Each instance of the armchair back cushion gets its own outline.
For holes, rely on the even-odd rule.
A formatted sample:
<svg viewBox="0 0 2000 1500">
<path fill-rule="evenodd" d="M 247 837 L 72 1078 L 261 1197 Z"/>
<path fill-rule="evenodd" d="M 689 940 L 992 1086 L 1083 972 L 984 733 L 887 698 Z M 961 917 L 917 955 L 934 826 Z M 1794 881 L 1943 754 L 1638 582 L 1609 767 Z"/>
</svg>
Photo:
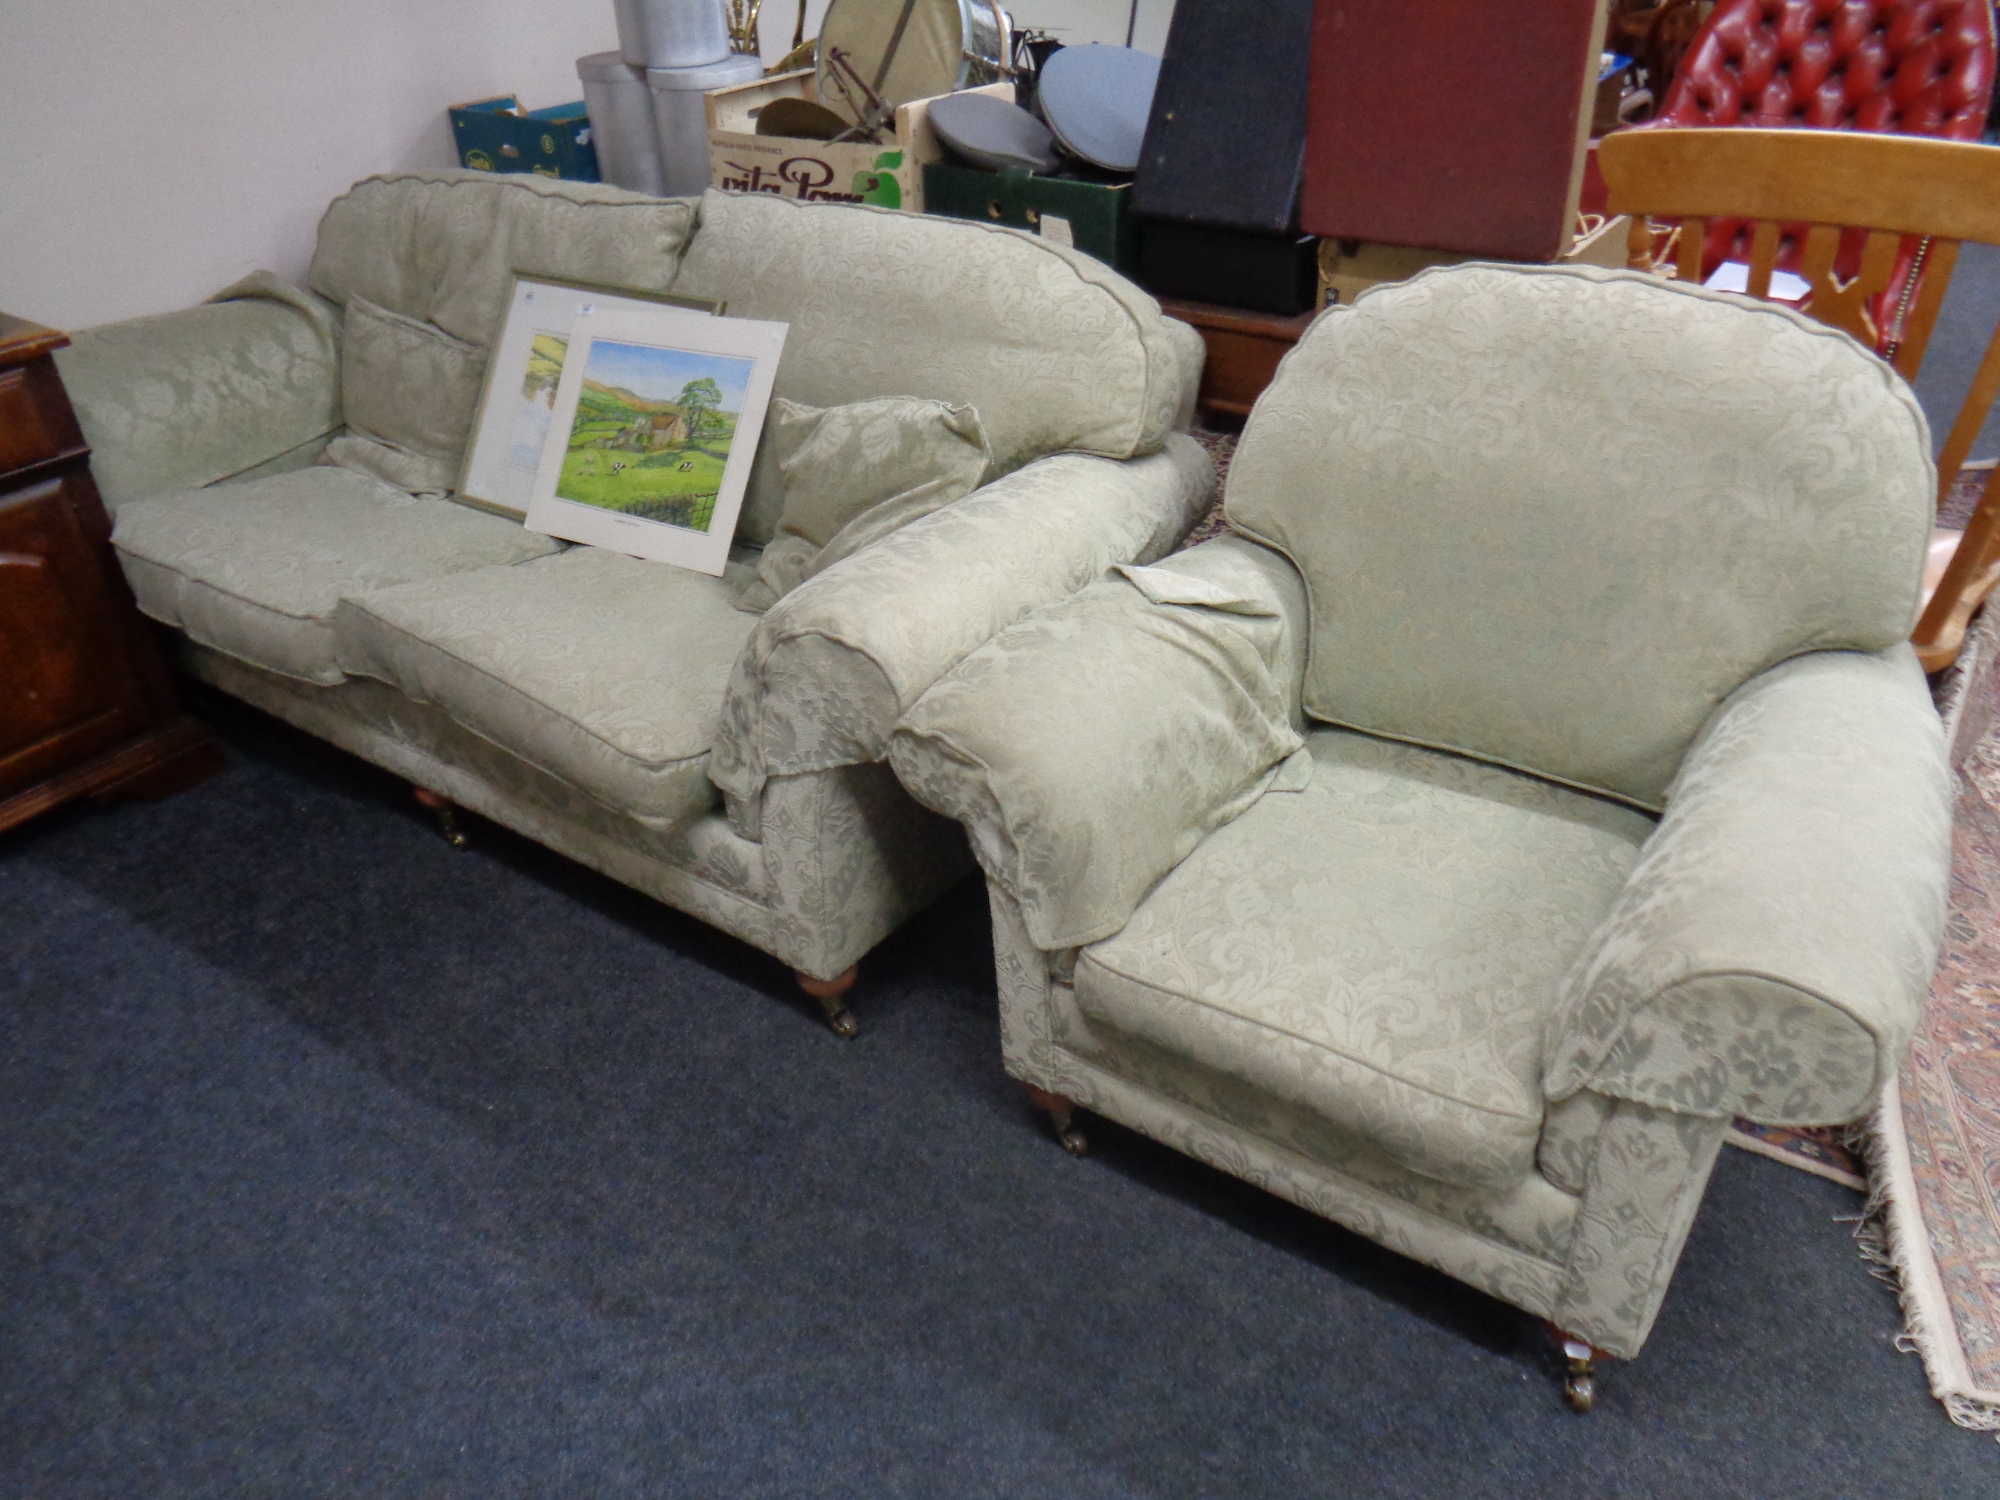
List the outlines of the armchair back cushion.
<svg viewBox="0 0 2000 1500">
<path fill-rule="evenodd" d="M 1072 451 L 1123 459 L 1160 449 L 1181 409 L 1187 352 L 1151 297 L 1094 259 L 1013 230 L 855 206 L 822 204 L 710 190 L 701 201 L 701 220 L 673 289 L 677 294 L 726 301 L 730 314 L 791 324 L 774 393 L 806 406 L 829 407 L 886 396 L 912 396 L 976 408 L 994 453 L 991 479 L 1051 452 Z"/>
<path fill-rule="evenodd" d="M 1731 690 L 1779 661 L 1820 649 L 1885 650 L 1912 626 L 1935 492 L 1929 432 L 1902 379 L 1849 338 L 1789 310 L 1623 271 L 1473 265 L 1430 271 L 1324 314 L 1287 358 L 1250 418 L 1228 480 L 1227 511 L 1235 527 L 1288 553 L 1306 579 L 1312 616 L 1304 705 L 1316 719 L 1512 766 L 1656 810 L 1694 735 Z"/>
</svg>

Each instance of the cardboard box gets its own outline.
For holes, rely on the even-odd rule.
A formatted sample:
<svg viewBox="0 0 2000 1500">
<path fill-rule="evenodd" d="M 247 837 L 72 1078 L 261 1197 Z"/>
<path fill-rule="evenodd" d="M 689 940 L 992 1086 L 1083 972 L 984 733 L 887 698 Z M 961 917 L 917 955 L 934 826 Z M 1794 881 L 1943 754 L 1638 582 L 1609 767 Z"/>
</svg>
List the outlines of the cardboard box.
<svg viewBox="0 0 2000 1500">
<path fill-rule="evenodd" d="M 508 95 L 450 106 L 448 110 L 461 163 L 466 168 L 503 173 L 531 173 L 551 177 L 594 182 L 601 179 L 586 106 L 583 100 L 530 112 L 522 110 L 515 96 Z"/>
<path fill-rule="evenodd" d="M 1321 304 L 1349 305 L 1362 291 L 1383 282 L 1404 280 L 1428 267 L 1459 264 L 1491 257 L 1389 245 L 1322 240 L 1319 247 Z M 1592 265 L 1620 270 L 1626 266 L 1629 218 L 1622 215 L 1604 220 L 1574 241 L 1556 265 Z"/>
<path fill-rule="evenodd" d="M 1137 269 L 1137 246 L 1134 225 L 1128 210 L 1131 183 L 1108 184 L 1035 175 L 1020 169 L 997 172 L 938 162 L 923 167 L 926 212 L 1018 227 L 1080 250 L 1129 275 Z"/>
<path fill-rule="evenodd" d="M 802 69 L 710 92 L 705 96 L 712 185 L 724 191 L 759 192 L 807 201 L 855 202 L 922 213 L 924 204 L 923 166 L 940 160 L 945 154 L 926 118 L 929 99 L 898 106 L 894 118 L 894 139 L 885 143 L 838 143 L 755 134 L 755 117 L 765 104 L 785 96 L 819 102 L 812 69 Z M 1013 84 L 1002 82 L 971 91 L 1013 100 Z"/>
</svg>

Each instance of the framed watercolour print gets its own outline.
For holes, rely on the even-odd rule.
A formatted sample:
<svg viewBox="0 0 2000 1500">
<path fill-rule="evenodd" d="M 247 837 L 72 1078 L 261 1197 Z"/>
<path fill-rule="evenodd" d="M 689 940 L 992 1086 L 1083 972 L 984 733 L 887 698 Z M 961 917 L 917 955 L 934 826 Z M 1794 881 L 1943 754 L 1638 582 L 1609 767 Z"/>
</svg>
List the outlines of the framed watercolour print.
<svg viewBox="0 0 2000 1500">
<path fill-rule="evenodd" d="M 517 273 L 501 337 L 492 350 L 457 498 L 470 505 L 518 520 L 524 517 L 547 433 L 570 330 L 580 306 L 638 309 L 667 305 L 713 314 L 721 312 L 720 304 Z"/>
<path fill-rule="evenodd" d="M 724 569 L 789 325 L 718 317 L 672 306 L 615 307 L 584 299 L 575 313 L 527 511 L 527 527 L 554 536 L 720 575 Z"/>
</svg>

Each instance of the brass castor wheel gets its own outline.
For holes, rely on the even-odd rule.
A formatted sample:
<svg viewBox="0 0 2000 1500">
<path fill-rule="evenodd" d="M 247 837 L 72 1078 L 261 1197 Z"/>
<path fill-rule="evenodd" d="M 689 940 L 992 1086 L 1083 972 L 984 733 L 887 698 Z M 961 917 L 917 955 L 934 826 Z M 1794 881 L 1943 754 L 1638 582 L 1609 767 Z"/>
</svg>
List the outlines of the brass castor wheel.
<svg viewBox="0 0 2000 1500">
<path fill-rule="evenodd" d="M 833 1033 L 844 1040 L 852 1040 L 859 1034 L 858 1022 L 845 1003 L 845 996 L 854 987 L 858 974 L 858 964 L 830 980 L 819 979 L 798 970 L 795 977 L 801 989 L 818 1002 Z"/>
<path fill-rule="evenodd" d="M 1073 1113 L 1077 1107 L 1073 1101 L 1061 1095 L 1029 1085 L 1027 1089 L 1031 1103 L 1048 1115 L 1062 1147 L 1073 1157 L 1084 1157 L 1088 1150 L 1087 1137 L 1073 1125 Z"/>
<path fill-rule="evenodd" d="M 1594 1374 L 1594 1361 L 1599 1351 L 1586 1341 L 1558 1331 L 1557 1336 L 1566 1364 L 1564 1387 L 1565 1398 L 1571 1409 L 1580 1414 L 1587 1414 L 1593 1409 L 1596 1393 Z"/>
<path fill-rule="evenodd" d="M 417 802 L 431 812 L 442 836 L 450 848 L 462 852 L 471 846 L 471 837 L 459 820 L 457 807 L 447 798 L 426 788 L 418 787 L 414 789 Z"/>
<path fill-rule="evenodd" d="M 1593 1409 L 1595 1397 L 1594 1375 L 1571 1373 L 1565 1379 L 1565 1397 L 1570 1407 L 1580 1414 L 1587 1414 Z"/>
</svg>

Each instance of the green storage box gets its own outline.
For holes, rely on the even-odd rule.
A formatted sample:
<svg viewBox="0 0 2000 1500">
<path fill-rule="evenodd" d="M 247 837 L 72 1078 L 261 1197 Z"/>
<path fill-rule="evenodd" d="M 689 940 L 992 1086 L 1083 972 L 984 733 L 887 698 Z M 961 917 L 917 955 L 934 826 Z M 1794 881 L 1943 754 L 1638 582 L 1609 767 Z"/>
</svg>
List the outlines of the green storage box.
<svg viewBox="0 0 2000 1500">
<path fill-rule="evenodd" d="M 925 212 L 1004 224 L 1070 244 L 1128 275 L 1137 269 L 1136 235 L 1128 210 L 1130 183 L 1111 184 L 1036 175 L 1020 169 L 995 172 L 935 162 L 924 167 Z"/>
<path fill-rule="evenodd" d="M 581 101 L 524 112 L 513 95 L 499 97 L 450 106 L 449 113 L 461 164 L 467 168 L 505 173 L 530 172 L 544 176 L 594 182 L 601 179 L 585 103 Z"/>
</svg>

